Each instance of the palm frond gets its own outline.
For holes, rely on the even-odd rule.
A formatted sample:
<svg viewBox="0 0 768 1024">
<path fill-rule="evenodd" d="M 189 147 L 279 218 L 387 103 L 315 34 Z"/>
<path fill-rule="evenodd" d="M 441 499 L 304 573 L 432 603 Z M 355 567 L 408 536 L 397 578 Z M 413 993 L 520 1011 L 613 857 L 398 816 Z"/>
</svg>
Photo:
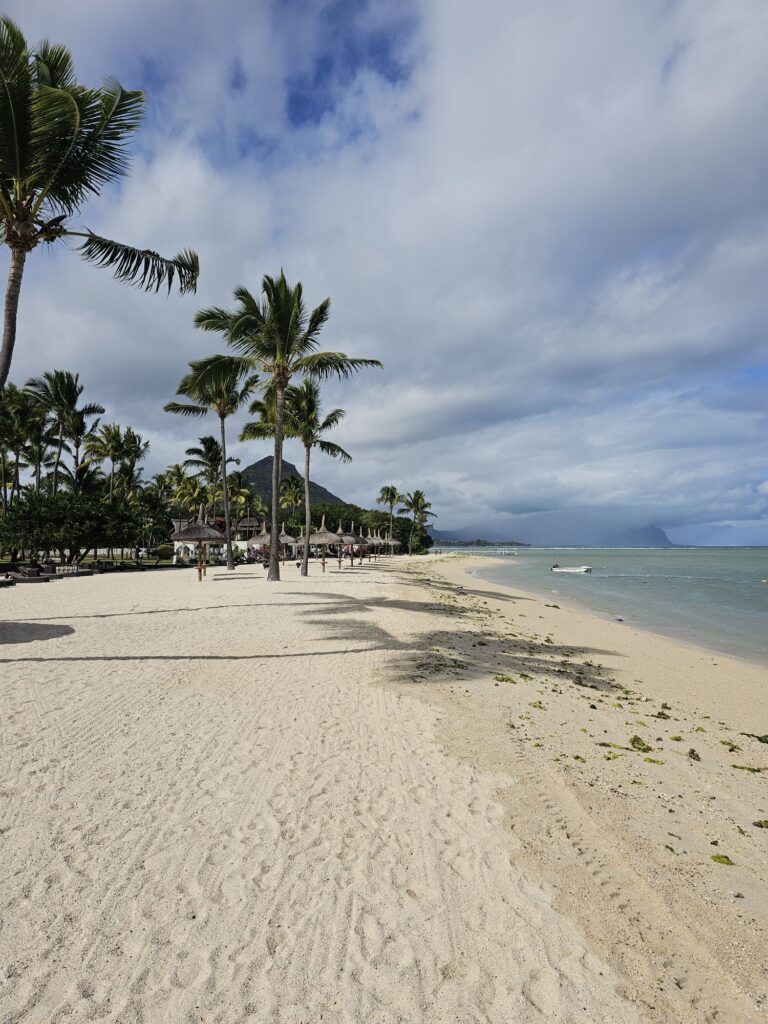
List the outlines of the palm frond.
<svg viewBox="0 0 768 1024">
<path fill-rule="evenodd" d="M 164 407 L 164 411 L 171 413 L 187 416 L 200 417 L 207 415 L 210 410 L 204 406 L 180 403 L 176 402 L 169 402 Z"/>
<path fill-rule="evenodd" d="M 71 53 L 66 47 L 60 44 L 52 44 L 47 40 L 43 40 L 36 48 L 35 54 L 37 77 L 38 84 L 49 86 L 56 89 L 69 88 L 75 84 L 75 72 Z"/>
<path fill-rule="evenodd" d="M 264 421 L 253 421 L 245 424 L 241 432 L 240 437 L 240 441 L 257 440 L 265 440 L 274 436 L 274 428 Z"/>
<path fill-rule="evenodd" d="M 319 427 L 319 431 L 322 433 L 335 428 L 342 420 L 346 414 L 346 410 L 338 408 L 333 410 L 324 418 Z"/>
<path fill-rule="evenodd" d="M 201 330 L 227 334 L 229 330 L 233 315 L 231 312 L 220 307 L 211 307 L 199 311 L 195 314 L 194 321 L 195 326 Z"/>
<path fill-rule="evenodd" d="M 332 457 L 340 459 L 344 463 L 348 463 L 352 461 L 352 457 L 347 451 L 337 444 L 321 440 L 316 444 L 323 453 Z"/>
<path fill-rule="evenodd" d="M 30 99 L 32 87 L 30 56 L 26 41 L 20 29 L 11 18 L 3 15 L 0 19 L 0 179 L 4 185 L 11 180 L 19 181 L 26 176 L 29 151 L 29 137 Z"/>
<path fill-rule="evenodd" d="M 334 352 L 323 352 L 306 356 L 298 360 L 295 364 L 295 372 L 301 372 L 318 379 L 325 379 L 331 377 L 349 378 L 361 369 L 367 367 L 373 367 L 382 368 L 382 364 L 379 360 L 373 359 L 349 358 L 344 353 Z"/>
<path fill-rule="evenodd" d="M 174 277 L 178 279 L 179 290 L 181 294 L 195 291 L 199 272 L 198 256 L 190 250 L 183 250 L 170 260 L 151 250 L 143 250 L 110 240 L 89 232 L 78 250 L 85 260 L 101 267 L 113 269 L 114 275 L 120 281 L 134 285 L 146 291 L 157 291 L 165 284 L 169 293 L 173 285 Z M 79 235 L 75 231 L 66 233 L 70 235 Z"/>
<path fill-rule="evenodd" d="M 100 89 L 94 90 L 77 86 L 66 89 L 43 88 L 38 91 L 33 102 L 33 145 L 35 156 L 33 171 L 34 184 L 42 189 L 33 210 L 38 211 L 44 200 L 53 209 L 72 214 L 89 194 L 97 194 L 104 185 L 124 175 L 129 167 L 128 143 L 141 124 L 144 105 L 144 94 L 139 91 L 126 91 L 115 79 L 108 79 Z M 57 117 L 59 109 L 64 102 L 64 97 L 77 106 L 79 118 L 75 131 L 70 133 Z"/>
</svg>

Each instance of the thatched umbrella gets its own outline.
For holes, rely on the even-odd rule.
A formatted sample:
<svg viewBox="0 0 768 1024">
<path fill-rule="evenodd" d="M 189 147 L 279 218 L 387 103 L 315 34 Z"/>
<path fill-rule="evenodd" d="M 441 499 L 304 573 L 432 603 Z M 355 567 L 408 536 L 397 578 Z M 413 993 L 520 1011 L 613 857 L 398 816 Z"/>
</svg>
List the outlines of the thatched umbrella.
<svg viewBox="0 0 768 1024">
<path fill-rule="evenodd" d="M 287 534 L 283 523 L 281 526 L 281 532 L 279 538 L 280 543 L 283 549 L 283 562 L 285 562 L 285 546 L 296 543 L 297 541 L 295 537 Z"/>
<path fill-rule="evenodd" d="M 378 559 L 381 553 L 381 549 L 385 543 L 380 534 L 379 528 L 377 528 L 374 535 L 373 539 L 373 543 L 375 547 L 376 551 L 376 559 Z"/>
<path fill-rule="evenodd" d="M 353 548 L 351 554 L 351 564 L 354 564 L 354 559 L 355 555 L 354 546 L 360 547 L 359 556 L 359 564 L 362 565 L 364 549 L 368 547 L 368 543 L 362 533 L 359 534 L 355 532 L 354 520 L 353 522 L 352 520 L 350 533 L 355 539 Z"/>
<path fill-rule="evenodd" d="M 339 568 L 341 568 L 343 555 L 343 548 L 350 545 L 354 546 L 357 542 L 357 538 L 354 532 L 344 533 L 341 521 L 340 520 L 338 529 L 336 533 L 336 542 L 338 546 L 338 554 Z"/>
<path fill-rule="evenodd" d="M 312 533 L 309 538 L 309 543 L 313 545 L 320 545 L 322 554 L 322 568 L 324 573 L 326 570 L 325 562 L 326 558 L 326 549 L 327 545 L 337 543 L 337 535 L 326 529 L 325 518 L 323 514 L 320 529 L 316 532 Z"/>
<path fill-rule="evenodd" d="M 393 537 L 390 533 L 385 539 L 384 543 L 388 546 L 390 550 L 390 554 L 393 554 L 395 548 L 399 547 L 401 542 Z"/>
<path fill-rule="evenodd" d="M 261 531 L 252 538 L 252 542 L 255 547 L 268 548 L 271 542 L 271 535 L 266 528 L 266 522 L 264 520 Z"/>
<path fill-rule="evenodd" d="M 193 523 L 171 535 L 171 540 L 181 542 L 197 544 L 197 558 L 198 580 L 202 581 L 203 576 L 206 575 L 207 566 L 205 555 L 207 546 L 214 542 L 220 544 L 225 542 L 224 535 L 206 523 L 203 514 L 203 508 L 201 504 L 198 521 Z"/>
</svg>

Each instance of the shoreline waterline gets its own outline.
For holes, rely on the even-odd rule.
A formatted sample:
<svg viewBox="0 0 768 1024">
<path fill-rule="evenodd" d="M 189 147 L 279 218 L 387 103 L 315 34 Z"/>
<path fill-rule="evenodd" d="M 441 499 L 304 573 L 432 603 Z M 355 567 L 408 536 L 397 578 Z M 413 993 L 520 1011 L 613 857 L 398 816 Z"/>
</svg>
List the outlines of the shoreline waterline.
<svg viewBox="0 0 768 1024">
<path fill-rule="evenodd" d="M 768 664 L 768 586 L 759 581 L 768 577 L 768 549 L 519 549 L 514 557 L 466 548 L 456 552 L 482 561 L 471 572 L 486 581 L 527 591 L 549 601 L 654 634 L 696 646 L 713 655 L 732 657 L 765 668 Z M 550 574 L 549 569 L 554 562 L 564 565 L 588 564 L 594 568 L 590 574 Z"/>
</svg>

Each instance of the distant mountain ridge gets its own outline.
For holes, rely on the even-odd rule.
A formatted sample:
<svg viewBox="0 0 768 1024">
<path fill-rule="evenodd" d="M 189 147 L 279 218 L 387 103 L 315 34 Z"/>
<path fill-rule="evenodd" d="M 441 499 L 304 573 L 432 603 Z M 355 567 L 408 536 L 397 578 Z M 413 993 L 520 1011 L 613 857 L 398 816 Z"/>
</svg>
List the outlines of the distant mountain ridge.
<svg viewBox="0 0 768 1024">
<path fill-rule="evenodd" d="M 245 468 L 242 473 L 252 491 L 257 495 L 268 505 L 271 501 L 273 456 L 269 456 Z M 320 503 L 341 505 L 348 504 L 345 500 L 335 495 L 324 487 L 310 480 L 309 488 L 312 505 Z M 282 469 L 282 480 L 294 476 L 303 482 L 303 474 L 291 463 L 283 460 Z"/>
<path fill-rule="evenodd" d="M 660 548 L 675 547 L 662 529 L 654 525 L 632 526 L 612 530 L 595 527 L 587 534 L 578 532 L 564 524 L 549 528 L 547 536 L 530 536 L 527 541 L 513 541 L 508 539 L 508 533 L 502 534 L 498 528 L 483 528 L 476 526 L 463 527 L 456 530 L 429 530 L 435 541 L 453 541 L 466 543 L 480 539 L 493 543 L 504 543 L 525 546 L 560 547 L 637 547 Z M 525 533 L 525 526 L 519 531 Z"/>
</svg>

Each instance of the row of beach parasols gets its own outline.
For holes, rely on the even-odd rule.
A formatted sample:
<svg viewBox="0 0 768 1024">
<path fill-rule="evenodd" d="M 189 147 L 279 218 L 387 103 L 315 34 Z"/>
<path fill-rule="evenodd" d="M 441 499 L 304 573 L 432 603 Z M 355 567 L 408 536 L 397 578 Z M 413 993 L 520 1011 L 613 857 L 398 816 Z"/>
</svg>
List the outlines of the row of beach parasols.
<svg viewBox="0 0 768 1024">
<path fill-rule="evenodd" d="M 361 565 L 365 549 L 369 556 L 372 548 L 377 558 L 383 547 L 393 552 L 401 543 L 391 536 L 382 537 L 379 530 L 372 532 L 369 527 L 367 536 L 355 532 L 354 522 L 351 523 L 350 531 L 345 533 L 341 521 L 336 532 L 327 530 L 324 515 L 319 530 L 309 535 L 309 544 L 321 547 L 323 572 L 325 571 L 326 550 L 329 545 L 336 545 L 340 567 L 344 556 L 344 548 L 350 548 L 349 556 L 352 563 L 357 549 Z M 196 545 L 198 577 L 200 581 L 206 574 L 207 563 L 206 552 L 209 544 L 222 544 L 225 540 L 224 535 L 206 523 L 202 505 L 196 522 L 172 534 L 172 540 Z M 306 543 L 303 526 L 300 537 L 296 538 L 287 534 L 283 526 L 278 539 L 285 559 L 285 548 L 292 545 L 303 547 Z M 270 547 L 271 535 L 264 521 L 261 531 L 251 538 L 251 544 L 262 547 Z"/>
</svg>

